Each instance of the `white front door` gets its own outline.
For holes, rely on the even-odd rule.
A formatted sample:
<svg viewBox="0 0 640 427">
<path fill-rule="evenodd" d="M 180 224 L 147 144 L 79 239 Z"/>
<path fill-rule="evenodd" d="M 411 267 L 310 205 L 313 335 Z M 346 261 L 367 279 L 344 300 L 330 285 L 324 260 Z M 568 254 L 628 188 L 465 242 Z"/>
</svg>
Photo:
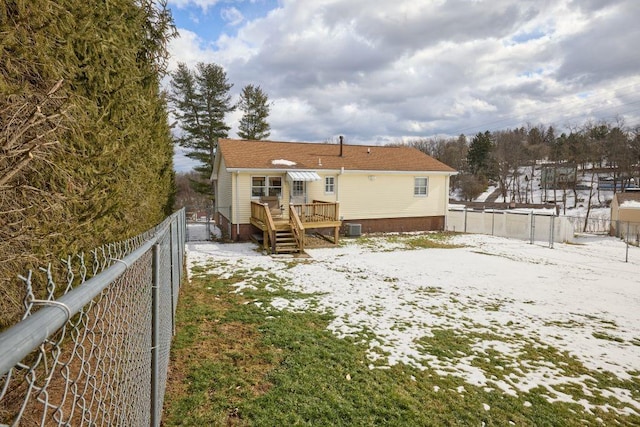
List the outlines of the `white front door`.
<svg viewBox="0 0 640 427">
<path fill-rule="evenodd" d="M 290 204 L 306 204 L 306 181 L 291 181 L 291 191 Z"/>
</svg>

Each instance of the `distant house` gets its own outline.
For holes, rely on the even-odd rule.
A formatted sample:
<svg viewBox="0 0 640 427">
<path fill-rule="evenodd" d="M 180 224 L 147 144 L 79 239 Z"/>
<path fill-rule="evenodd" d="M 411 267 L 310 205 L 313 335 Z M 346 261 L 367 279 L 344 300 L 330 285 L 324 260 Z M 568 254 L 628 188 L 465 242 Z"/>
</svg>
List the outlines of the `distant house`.
<svg viewBox="0 0 640 427">
<path fill-rule="evenodd" d="M 621 191 L 624 189 L 633 189 L 637 188 L 634 178 L 624 178 L 620 177 L 616 180 L 612 177 L 608 176 L 606 177 L 598 177 L 598 190 Z"/>
<path fill-rule="evenodd" d="M 611 205 L 611 235 L 619 237 L 624 237 L 628 236 L 636 240 L 640 234 L 640 191 L 629 191 L 621 193 L 615 193 Z"/>
<path fill-rule="evenodd" d="M 554 188 L 572 188 L 576 183 L 576 168 L 572 165 L 546 165 L 542 166 L 541 171 L 540 187 L 553 189 Z"/>
<path fill-rule="evenodd" d="M 280 240 L 296 240 L 299 249 L 304 242 L 299 236 L 310 229 L 331 229 L 335 243 L 341 228 L 347 233 L 433 230 L 444 229 L 448 202 L 449 179 L 457 171 L 414 148 L 404 146 L 396 147 L 261 141 L 223 139 L 219 141 L 212 174 L 215 196 L 215 217 L 222 231 L 234 240 L 246 240 L 261 232 L 266 246 L 280 252 L 286 251 L 285 245 L 276 250 L 277 233 L 288 236 Z"/>
</svg>

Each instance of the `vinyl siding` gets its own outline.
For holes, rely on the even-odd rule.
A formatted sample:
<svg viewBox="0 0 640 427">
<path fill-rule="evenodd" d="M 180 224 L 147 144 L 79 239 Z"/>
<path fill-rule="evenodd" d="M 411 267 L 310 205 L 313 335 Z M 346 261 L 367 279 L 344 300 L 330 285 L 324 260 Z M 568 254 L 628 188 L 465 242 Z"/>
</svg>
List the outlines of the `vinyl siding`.
<svg viewBox="0 0 640 427">
<path fill-rule="evenodd" d="M 222 157 L 218 174 L 217 195 L 216 207 L 221 214 L 230 220 L 232 201 L 232 174 L 226 170 L 224 158 Z"/>
<path fill-rule="evenodd" d="M 354 174 L 346 173 L 338 176 L 338 194 L 340 205 L 340 214 L 344 220 L 366 218 L 392 218 L 446 215 L 445 205 L 447 190 L 447 177 L 442 175 L 430 175 L 426 173 L 413 175 L 409 174 L 405 175 L 377 174 L 378 175 Z M 428 196 L 414 196 L 414 177 L 429 177 Z"/>
<path fill-rule="evenodd" d="M 617 197 L 614 197 L 611 203 L 611 221 L 634 222 L 640 223 L 640 209 L 633 207 L 621 207 Z"/>
<path fill-rule="evenodd" d="M 251 175 L 249 174 L 240 173 L 239 175 L 234 174 L 234 187 L 237 186 L 234 190 L 238 194 L 234 193 L 234 203 L 238 203 L 236 211 L 236 215 L 234 215 L 234 223 L 246 224 L 250 222 L 251 208 L 250 201 L 251 203 Z"/>
<path fill-rule="evenodd" d="M 618 209 L 618 220 L 623 222 L 627 222 L 640 223 L 640 208 L 622 207 Z"/>
<path fill-rule="evenodd" d="M 314 201 L 314 200 L 328 202 L 336 202 L 336 198 L 338 189 L 338 175 L 334 174 L 323 174 L 319 171 L 318 173 L 322 179 L 318 181 L 310 182 L 307 183 L 307 188 L 308 202 L 310 203 Z M 330 176 L 334 177 L 334 194 L 325 194 L 325 177 Z"/>
<path fill-rule="evenodd" d="M 445 203 L 448 199 L 448 175 L 431 175 L 427 172 L 420 174 L 376 174 L 374 179 L 370 179 L 368 174 L 345 173 L 341 174 L 331 173 L 324 174 L 317 170 L 322 179 L 318 181 L 307 182 L 307 199 L 310 204 L 314 200 L 340 203 L 339 209 L 340 215 L 344 220 L 437 216 L 447 215 Z M 220 181 L 220 202 L 229 200 L 233 206 L 238 203 L 238 209 L 234 214 L 233 223 L 247 224 L 250 220 L 250 207 L 251 199 L 251 176 L 283 176 L 282 201 L 285 210 L 284 215 L 288 217 L 288 205 L 292 182 L 286 179 L 286 174 L 240 173 L 237 180 L 238 188 L 236 189 L 236 175 L 227 172 L 221 166 Z M 428 196 L 414 196 L 414 177 L 429 177 Z M 335 176 L 334 194 L 325 194 L 325 176 Z M 223 190 L 225 186 L 234 191 L 233 196 Z"/>
</svg>

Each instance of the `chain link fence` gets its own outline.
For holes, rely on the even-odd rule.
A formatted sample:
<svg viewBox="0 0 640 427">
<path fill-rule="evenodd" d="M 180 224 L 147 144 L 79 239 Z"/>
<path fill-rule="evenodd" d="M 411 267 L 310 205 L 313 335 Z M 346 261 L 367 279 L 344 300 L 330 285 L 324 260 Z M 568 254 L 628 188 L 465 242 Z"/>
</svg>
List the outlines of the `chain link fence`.
<svg viewBox="0 0 640 427">
<path fill-rule="evenodd" d="M 606 235 L 610 234 L 611 228 L 611 221 L 609 218 L 593 217 L 568 216 L 567 218 L 571 223 L 575 233 L 581 234 L 582 233 L 589 234 Z"/>
<path fill-rule="evenodd" d="M 80 254 L 62 260 L 63 275 L 50 265 L 20 277 L 27 288 L 23 320 L 0 334 L 0 426 L 36 425 L 45 426 L 133 426 L 160 425 L 179 287 L 182 275 L 186 233 L 185 211 L 181 209 L 158 226 L 130 240 L 103 246 L 86 255 Z M 45 287 L 46 295 L 37 298 L 33 290 Z"/>
</svg>

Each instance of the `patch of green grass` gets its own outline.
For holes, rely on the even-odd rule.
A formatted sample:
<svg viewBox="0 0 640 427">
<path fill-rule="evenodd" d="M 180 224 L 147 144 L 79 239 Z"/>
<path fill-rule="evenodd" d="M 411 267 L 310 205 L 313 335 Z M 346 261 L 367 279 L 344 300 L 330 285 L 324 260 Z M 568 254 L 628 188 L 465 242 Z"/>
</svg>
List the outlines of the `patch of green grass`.
<svg viewBox="0 0 640 427">
<path fill-rule="evenodd" d="M 464 246 L 462 245 L 450 243 L 451 234 L 447 233 L 430 233 L 408 238 L 405 243 L 410 249 L 427 249 L 431 248 L 446 249 L 460 248 Z"/>
<path fill-rule="evenodd" d="M 543 324 L 546 326 L 553 326 L 571 329 L 574 328 L 579 328 L 584 327 L 584 323 L 576 321 L 572 319 L 564 321 L 548 321 Z"/>
<path fill-rule="evenodd" d="M 607 340 L 607 341 L 620 342 L 620 343 L 624 342 L 624 339 L 612 335 L 605 332 L 600 332 L 596 331 L 592 333 L 592 336 L 598 339 Z"/>
<path fill-rule="evenodd" d="M 601 318 L 600 323 L 605 326 L 602 326 L 607 329 L 614 330 L 618 328 L 618 326 L 616 322 L 612 320 L 602 319 Z"/>
<path fill-rule="evenodd" d="M 418 292 L 426 294 L 440 294 L 444 293 L 444 292 L 441 287 L 433 286 L 426 286 L 424 287 L 420 287 L 416 289 L 416 292 Z"/>
<path fill-rule="evenodd" d="M 300 265 L 311 264 L 315 261 L 313 259 L 305 258 L 292 258 L 294 259 L 283 260 L 279 261 L 285 266 L 286 269 L 291 269 L 296 267 Z"/>
<path fill-rule="evenodd" d="M 171 366 L 165 399 L 164 426 L 282 426 L 286 425 L 331 426 L 387 425 L 394 426 L 451 425 L 558 425 L 569 426 L 598 425 L 598 416 L 604 425 L 631 425 L 640 423 L 640 417 L 621 415 L 614 410 L 586 412 L 581 405 L 548 401 L 549 389 L 537 387 L 516 396 L 503 393 L 494 381 L 509 379 L 514 382 L 528 369 L 550 363 L 560 367 L 568 377 L 590 376 L 589 390 L 617 387 L 631 390 L 631 398 L 640 400 L 640 377 L 622 381 L 611 374 L 589 371 L 572 357 L 534 339 L 517 335 L 506 337 L 497 332 L 470 331 L 441 328 L 432 329 L 430 334 L 418 340 L 422 352 L 444 361 L 456 361 L 472 355 L 474 367 L 482 369 L 489 379 L 486 386 L 474 386 L 459 378 L 453 368 L 435 370 L 427 364 L 421 369 L 402 364 L 387 367 L 388 352 L 380 346 L 369 348 L 369 343 L 377 337 L 367 330 L 349 338 L 339 339 L 326 328 L 333 319 L 332 313 L 282 311 L 272 308 L 270 302 L 275 297 L 313 300 L 314 296 L 288 291 L 279 278 L 262 271 L 246 271 L 228 278 L 203 273 L 182 287 L 178 310 L 177 330 L 171 355 Z M 582 387 L 569 382 L 557 386 L 556 390 L 621 409 L 625 404 L 597 393 L 587 397 Z M 513 354 L 504 354 L 490 347 L 481 349 L 480 342 L 507 340 L 526 344 Z M 252 284 L 257 289 L 246 289 L 242 294 L 233 292 L 238 281 Z M 371 352 L 379 357 L 375 362 L 368 357 Z"/>
<path fill-rule="evenodd" d="M 450 360 L 455 359 L 459 359 L 463 354 L 470 354 L 473 341 L 469 336 L 451 329 L 439 329 L 431 329 L 432 336 L 420 338 L 417 342 L 425 352 L 440 359 L 445 359 Z"/>
<path fill-rule="evenodd" d="M 351 241 L 364 248 L 375 251 L 393 251 L 399 248 L 407 250 L 436 248 L 439 249 L 450 249 L 463 247 L 463 245 L 453 244 L 450 241 L 454 233 L 444 232 L 430 232 L 421 234 L 382 234 L 362 236 L 356 239 Z M 389 244 L 396 245 L 396 248 L 385 247 L 383 244 Z"/>
<path fill-rule="evenodd" d="M 490 311 L 497 312 L 499 311 L 502 305 L 502 303 L 500 302 L 494 302 L 492 303 L 488 303 L 484 304 L 484 307 L 486 311 Z"/>
</svg>

